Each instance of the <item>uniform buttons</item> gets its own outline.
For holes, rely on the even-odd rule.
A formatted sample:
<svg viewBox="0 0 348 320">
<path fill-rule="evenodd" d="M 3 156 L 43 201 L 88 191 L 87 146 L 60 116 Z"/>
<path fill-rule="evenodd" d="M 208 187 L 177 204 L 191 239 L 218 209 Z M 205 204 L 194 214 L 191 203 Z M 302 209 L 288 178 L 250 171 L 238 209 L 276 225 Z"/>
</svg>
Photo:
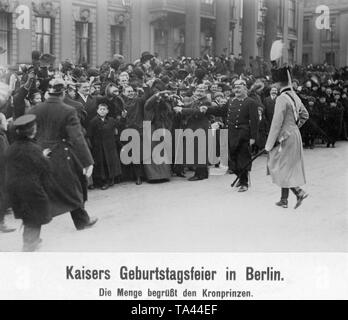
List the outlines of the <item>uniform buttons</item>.
<svg viewBox="0 0 348 320">
<path fill-rule="evenodd" d="M 71 158 L 69 157 L 67 157 L 67 160 L 71 160 Z"/>
<path fill-rule="evenodd" d="M 68 148 L 64 148 L 65 151 L 68 151 Z"/>
<path fill-rule="evenodd" d="M 66 139 L 62 139 L 63 142 L 66 142 Z"/>
</svg>

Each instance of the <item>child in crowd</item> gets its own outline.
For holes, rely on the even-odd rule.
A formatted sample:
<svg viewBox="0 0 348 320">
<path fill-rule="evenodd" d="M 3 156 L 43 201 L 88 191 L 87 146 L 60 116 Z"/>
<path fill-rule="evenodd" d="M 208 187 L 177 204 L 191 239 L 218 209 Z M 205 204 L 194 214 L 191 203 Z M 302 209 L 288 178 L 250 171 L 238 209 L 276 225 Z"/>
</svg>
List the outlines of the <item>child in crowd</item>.
<svg viewBox="0 0 348 320">
<path fill-rule="evenodd" d="M 121 166 L 116 143 L 117 127 L 117 121 L 113 118 L 108 116 L 109 110 L 106 104 L 100 103 L 97 108 L 97 116 L 92 119 L 89 125 L 88 132 L 88 136 L 91 146 L 92 153 L 95 163 L 93 177 L 94 185 L 89 187 L 89 189 L 100 188 L 104 191 L 115 184 L 115 179 L 121 175 Z"/>
</svg>

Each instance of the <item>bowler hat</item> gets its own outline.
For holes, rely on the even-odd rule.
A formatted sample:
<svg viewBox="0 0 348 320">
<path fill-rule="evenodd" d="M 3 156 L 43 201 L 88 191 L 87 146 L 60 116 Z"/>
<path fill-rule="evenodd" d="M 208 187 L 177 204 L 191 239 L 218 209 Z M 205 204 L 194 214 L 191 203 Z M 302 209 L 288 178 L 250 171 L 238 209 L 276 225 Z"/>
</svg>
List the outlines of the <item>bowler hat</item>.
<svg viewBox="0 0 348 320">
<path fill-rule="evenodd" d="M 44 54 L 42 55 L 41 55 L 39 60 L 40 62 L 40 67 L 47 67 L 51 65 L 55 62 L 56 58 L 54 55 L 48 54 Z"/>
<path fill-rule="evenodd" d="M 60 78 L 55 78 L 51 80 L 49 84 L 49 88 L 48 93 L 51 94 L 56 95 L 54 94 L 59 94 L 63 93 L 66 88 L 66 84 L 64 80 Z"/>
<path fill-rule="evenodd" d="M 141 54 L 141 58 L 140 59 L 141 63 L 145 63 L 147 61 L 152 59 L 153 58 L 155 57 L 149 52 L 146 51 Z"/>
</svg>

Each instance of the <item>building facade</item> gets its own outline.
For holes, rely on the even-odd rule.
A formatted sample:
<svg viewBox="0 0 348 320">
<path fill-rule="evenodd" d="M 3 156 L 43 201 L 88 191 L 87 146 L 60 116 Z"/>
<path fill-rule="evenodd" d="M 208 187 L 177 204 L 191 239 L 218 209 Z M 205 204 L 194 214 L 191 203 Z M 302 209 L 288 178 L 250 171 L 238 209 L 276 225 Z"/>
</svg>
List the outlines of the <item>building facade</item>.
<svg viewBox="0 0 348 320">
<path fill-rule="evenodd" d="M 337 67 L 348 66 L 348 42 L 346 33 L 348 29 L 348 2 L 345 0 L 332 0 L 323 2 L 318 0 L 306 0 L 304 10 L 304 22 L 303 45 L 303 63 L 308 64 L 320 64 L 326 62 Z M 327 5 L 330 11 L 328 17 L 329 19 L 328 28 L 320 29 L 316 26 L 316 21 L 322 14 L 322 12 L 316 14 L 316 8 L 322 4 Z"/>
<path fill-rule="evenodd" d="M 300 63 L 302 59 L 302 31 L 303 0 L 48 0 L 0 0 L 0 47 L 7 49 L 7 55 L 1 55 L 0 65 L 12 65 L 30 62 L 32 50 L 54 54 L 58 61 L 69 59 L 76 63 L 86 62 L 96 67 L 116 54 L 122 54 L 129 62 L 138 59 L 143 51 L 155 53 L 163 59 L 185 55 L 193 57 L 201 56 L 205 54 L 214 55 L 227 54 L 242 55 L 247 63 L 250 57 L 261 57 L 268 61 L 272 41 L 284 38 L 285 46 L 284 62 Z"/>
</svg>

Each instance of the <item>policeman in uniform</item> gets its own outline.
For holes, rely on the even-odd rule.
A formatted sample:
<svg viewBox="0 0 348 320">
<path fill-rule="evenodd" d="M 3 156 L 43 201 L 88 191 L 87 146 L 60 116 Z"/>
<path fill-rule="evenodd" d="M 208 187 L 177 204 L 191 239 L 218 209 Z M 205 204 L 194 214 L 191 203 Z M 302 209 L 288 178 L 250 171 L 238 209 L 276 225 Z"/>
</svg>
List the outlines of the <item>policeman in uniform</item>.
<svg viewBox="0 0 348 320">
<path fill-rule="evenodd" d="M 6 155 L 5 168 L 5 173 L 6 189 L 9 199 L 9 203 L 13 209 L 15 218 L 23 221 L 24 228 L 23 233 L 23 252 L 31 252 L 37 250 L 41 242 L 40 235 L 42 225 L 48 224 L 52 219 L 52 215 L 49 196 L 49 191 L 51 172 L 49 162 L 40 146 L 36 143 L 35 138 L 37 130 L 35 115 L 27 115 L 17 118 L 14 124 L 16 132 L 16 141 L 9 147 Z"/>
<path fill-rule="evenodd" d="M 82 230 L 91 227 L 97 222 L 97 218 L 90 218 L 84 207 L 87 200 L 87 178 L 92 175 L 94 161 L 86 142 L 83 133 L 76 109 L 68 105 L 63 102 L 65 94 L 65 82 L 61 79 L 54 79 L 50 82 L 49 97 L 45 102 L 34 107 L 31 111 L 37 118 L 37 125 L 38 129 L 37 138 L 38 144 L 44 149 L 50 150 L 50 164 L 53 176 L 52 187 L 52 191 L 49 195 L 51 203 L 52 215 L 55 216 L 69 212 L 77 230 Z"/>
<path fill-rule="evenodd" d="M 229 99 L 229 100 L 225 107 L 219 108 L 214 107 L 208 109 L 207 113 L 213 114 L 217 116 L 227 116 L 227 121 L 229 145 L 229 154 L 230 168 L 236 175 L 240 177 L 239 188 L 239 192 L 245 192 L 248 190 L 249 182 L 249 173 L 251 170 L 251 148 L 255 143 L 257 138 L 259 117 L 258 116 L 258 104 L 255 100 L 248 97 L 246 82 L 243 80 L 237 80 L 234 84 L 234 89 L 235 97 Z"/>
</svg>

